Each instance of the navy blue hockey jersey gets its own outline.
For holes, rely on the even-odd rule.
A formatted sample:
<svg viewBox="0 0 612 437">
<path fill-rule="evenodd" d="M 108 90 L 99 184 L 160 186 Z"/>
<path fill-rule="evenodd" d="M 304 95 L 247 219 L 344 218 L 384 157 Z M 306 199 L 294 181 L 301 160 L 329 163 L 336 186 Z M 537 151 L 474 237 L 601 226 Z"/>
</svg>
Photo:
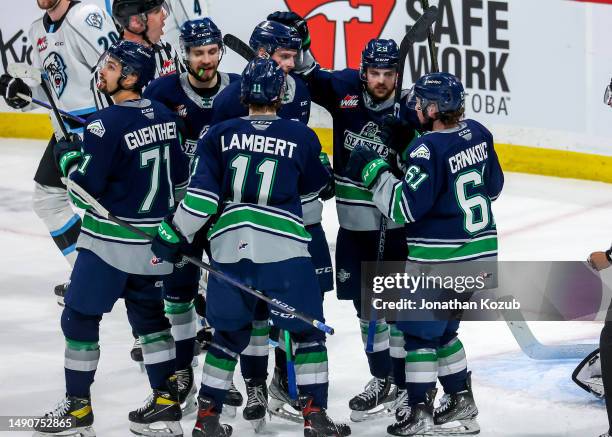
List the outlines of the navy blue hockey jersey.
<svg viewBox="0 0 612 437">
<path fill-rule="evenodd" d="M 333 120 L 333 166 L 335 178 L 337 211 L 340 226 L 345 229 L 357 231 L 379 230 L 381 216 L 372 199 L 372 194 L 362 185 L 345 177 L 345 169 L 353 149 L 358 144 L 366 144 L 384 157 L 389 152 L 379 137 L 384 115 L 393 113 L 393 98 L 380 102 L 374 102 L 365 90 L 357 70 L 349 69 L 338 71 L 329 71 L 317 67 L 305 78 L 311 92 L 312 100 L 329 111 Z M 414 115 L 408 113 L 403 96 L 400 117 L 412 120 Z M 391 228 L 399 226 L 393 223 L 388 223 Z"/>
<path fill-rule="evenodd" d="M 188 73 L 183 73 L 179 75 L 172 75 L 158 78 L 149 84 L 142 95 L 147 98 L 159 101 L 172 110 L 183 120 L 184 133 L 185 137 L 183 147 L 184 152 L 190 157 L 194 157 L 197 142 L 207 131 L 211 124 L 213 116 L 213 103 L 215 99 L 231 82 L 239 81 L 240 75 L 232 73 L 225 73 L 219 72 L 218 85 L 215 93 L 208 97 L 203 97 L 196 93 L 189 83 L 188 78 Z"/>
<path fill-rule="evenodd" d="M 189 176 L 187 159 L 181 149 L 175 114 L 160 103 L 143 99 L 122 102 L 95 113 L 88 118 L 83 139 L 83 159 L 77 170 L 69 177 L 94 197 L 113 215 L 124 220 L 154 236 L 161 221 L 175 207 L 174 192 L 186 186 Z M 110 265 L 128 273 L 141 274 L 169 274 L 173 267 L 167 263 L 153 265 L 149 262 L 153 256 L 149 241 L 99 216 L 89 208 L 84 217 L 77 247 L 91 250 Z M 74 192 L 69 193 L 76 206 L 87 208 L 87 203 Z"/>
<path fill-rule="evenodd" d="M 423 262 L 456 262 L 497 256 L 497 232 L 490 202 L 498 198 L 503 187 L 504 177 L 495 151 L 491 132 L 475 120 L 464 120 L 456 128 L 428 133 L 414 140 L 405 153 L 404 157 L 407 163 L 407 171 L 403 180 L 398 180 L 389 171 L 382 175 L 372 189 L 377 207 L 396 223 L 406 223 L 409 251 L 408 260 Z"/>
<path fill-rule="evenodd" d="M 186 195 L 175 214 L 174 223 L 189 240 L 214 214 L 220 214 L 209 232 L 213 260 L 222 263 L 233 263 L 245 258 L 257 263 L 274 262 L 297 257 L 310 257 L 307 245 L 311 238 L 303 224 L 300 196 L 318 193 L 329 181 L 330 175 L 318 159 L 321 147 L 315 132 L 300 122 L 281 119 L 276 116 L 248 116 L 227 121 L 212 126 L 198 145 L 196 170 L 192 177 Z"/>
</svg>

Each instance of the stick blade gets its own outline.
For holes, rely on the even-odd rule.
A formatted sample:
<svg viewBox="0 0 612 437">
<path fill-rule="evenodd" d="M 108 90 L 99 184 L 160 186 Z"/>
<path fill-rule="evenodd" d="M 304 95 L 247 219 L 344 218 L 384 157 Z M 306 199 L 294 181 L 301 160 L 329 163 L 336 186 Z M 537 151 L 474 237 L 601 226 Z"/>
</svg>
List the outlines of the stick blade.
<svg viewBox="0 0 612 437">
<path fill-rule="evenodd" d="M 433 23 L 438 19 L 438 9 L 436 6 L 428 7 L 423 14 L 414 24 L 406 34 L 400 44 L 400 58 L 402 54 L 406 55 L 411 45 L 415 43 L 426 39 L 428 30 Z"/>
<path fill-rule="evenodd" d="M 26 79 L 30 79 L 34 81 L 38 84 L 41 84 L 42 78 L 41 70 L 34 67 L 25 63 L 12 63 L 7 66 L 7 73 L 12 76 L 16 78 Z"/>
<path fill-rule="evenodd" d="M 231 34 L 224 34 L 223 41 L 225 45 L 249 62 L 255 58 L 255 53 L 251 47 L 247 44 L 237 37 Z"/>
</svg>

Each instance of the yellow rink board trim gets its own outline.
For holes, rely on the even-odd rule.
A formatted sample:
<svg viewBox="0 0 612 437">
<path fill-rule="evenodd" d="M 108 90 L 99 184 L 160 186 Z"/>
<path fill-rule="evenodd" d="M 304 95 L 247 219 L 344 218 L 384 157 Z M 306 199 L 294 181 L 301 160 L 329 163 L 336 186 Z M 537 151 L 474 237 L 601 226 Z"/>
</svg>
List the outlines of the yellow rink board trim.
<svg viewBox="0 0 612 437">
<path fill-rule="evenodd" d="M 612 157 L 576 152 L 497 143 L 495 146 L 503 169 L 507 171 L 599 181 L 612 183 Z M 53 134 L 48 114 L 20 113 L 0 113 L 0 137 L 11 138 L 48 139 Z M 332 130 L 328 128 L 314 128 L 323 146 L 323 150 L 330 155 L 332 154 Z"/>
</svg>

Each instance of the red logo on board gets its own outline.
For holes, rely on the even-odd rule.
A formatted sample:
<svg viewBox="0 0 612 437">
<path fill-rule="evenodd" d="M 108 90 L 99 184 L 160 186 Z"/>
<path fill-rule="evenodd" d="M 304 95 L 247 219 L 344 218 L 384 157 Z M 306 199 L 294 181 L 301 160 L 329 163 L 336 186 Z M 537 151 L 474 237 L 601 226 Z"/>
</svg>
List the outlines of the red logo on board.
<svg viewBox="0 0 612 437">
<path fill-rule="evenodd" d="M 284 0 L 288 8 L 306 19 L 312 36 L 312 42 L 311 49 L 316 59 L 324 68 L 335 69 L 341 69 L 346 67 L 359 68 L 361 53 L 370 39 L 379 37 L 388 20 L 396 1 L 392 0 Z"/>
</svg>

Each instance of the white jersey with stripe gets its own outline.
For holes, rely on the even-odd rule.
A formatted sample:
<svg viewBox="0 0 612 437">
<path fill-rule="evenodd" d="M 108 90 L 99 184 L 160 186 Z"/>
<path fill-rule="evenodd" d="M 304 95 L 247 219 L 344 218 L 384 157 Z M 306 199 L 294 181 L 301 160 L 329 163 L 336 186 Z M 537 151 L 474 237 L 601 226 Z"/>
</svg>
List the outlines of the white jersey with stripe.
<svg viewBox="0 0 612 437">
<path fill-rule="evenodd" d="M 112 20 L 105 11 L 90 3 L 72 2 L 65 16 L 57 22 L 52 22 L 47 14 L 32 23 L 29 33 L 29 39 L 33 46 L 32 61 L 35 67 L 43 69 L 47 74 L 52 92 L 59 108 L 77 115 L 89 114 L 96 110 L 94 95 L 90 91 L 90 83 L 93 71 L 102 53 L 119 37 Z M 47 97 L 39 87 L 33 87 L 33 96 L 46 101 Z"/>
</svg>

